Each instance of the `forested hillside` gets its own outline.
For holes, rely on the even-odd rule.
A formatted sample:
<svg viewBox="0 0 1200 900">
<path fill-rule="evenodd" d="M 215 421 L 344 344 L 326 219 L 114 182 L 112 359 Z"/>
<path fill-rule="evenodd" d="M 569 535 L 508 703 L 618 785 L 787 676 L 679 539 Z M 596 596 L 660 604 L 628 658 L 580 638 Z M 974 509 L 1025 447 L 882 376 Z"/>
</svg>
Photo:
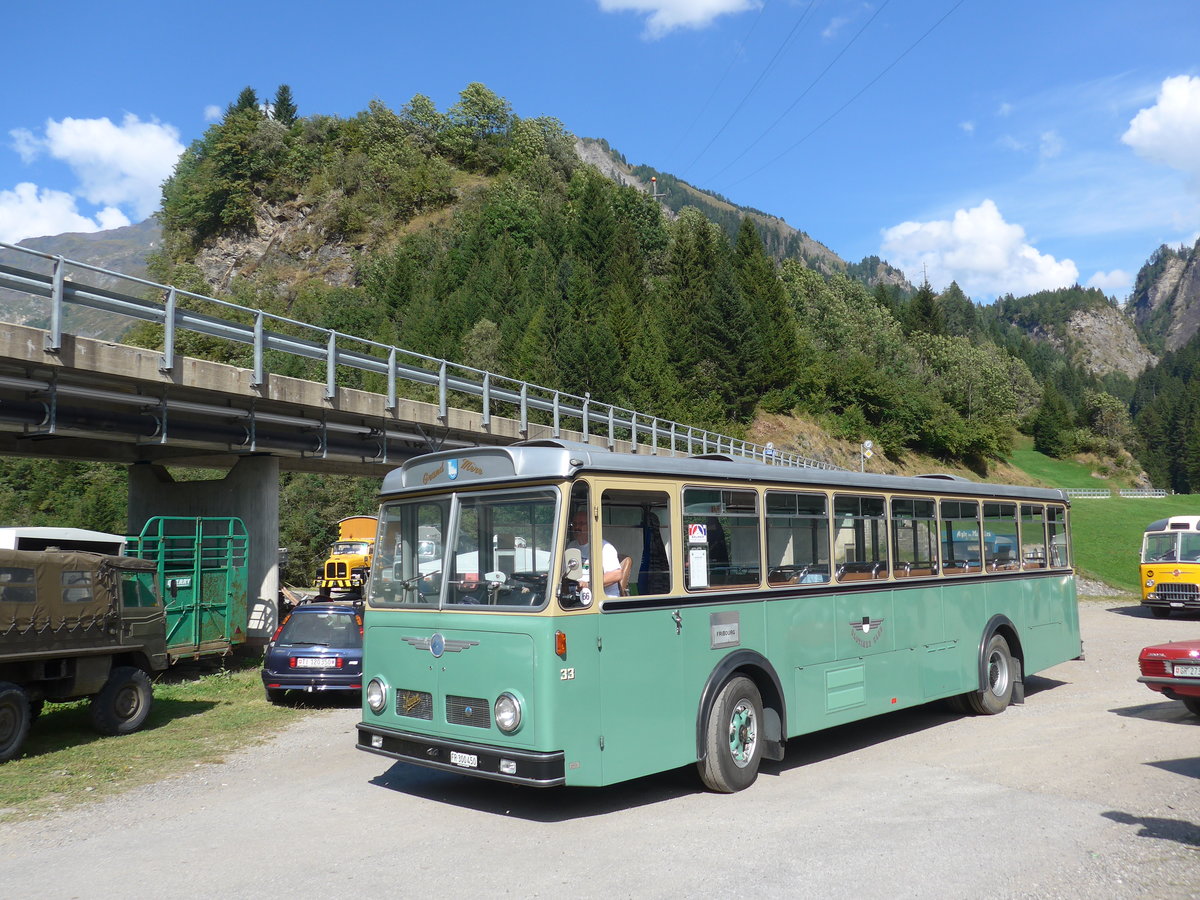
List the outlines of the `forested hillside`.
<svg viewBox="0 0 1200 900">
<path fill-rule="evenodd" d="M 576 156 L 576 140 L 555 118 L 522 118 L 482 84 L 470 84 L 447 111 L 419 93 L 397 111 L 375 100 L 353 118 L 301 114 L 285 87 L 266 105 L 249 87 L 184 154 L 162 192 L 163 251 L 151 260 L 152 277 L 315 324 L 701 426 L 739 434 L 762 413 L 800 416 L 849 441 L 871 438 L 893 458 L 915 451 L 968 464 L 981 474 L 1009 451 L 1018 428 L 1030 431 L 1041 449 L 1060 455 L 1088 451 L 1130 467 L 1129 378 L 1091 373 L 1055 344 L 1030 336 L 1017 301 L 979 307 L 954 284 L 938 295 L 927 283 L 914 291 L 899 288 L 881 259 L 841 268 L 820 263 L 802 231 L 791 246 L 757 214 L 714 222 L 711 203 L 668 210 L 643 190 L 615 182 Z M 1041 295 L 1031 302 L 1049 311 L 1100 301 L 1078 289 Z M 243 350 L 195 341 L 184 352 L 244 363 Z M 76 525 L 113 527 L 75 503 Z M 682 184 L 661 176 L 672 198 L 690 196 Z M 144 326 L 134 338 L 151 346 L 160 336 Z M 312 522 L 337 520 L 324 510 Z"/>
</svg>

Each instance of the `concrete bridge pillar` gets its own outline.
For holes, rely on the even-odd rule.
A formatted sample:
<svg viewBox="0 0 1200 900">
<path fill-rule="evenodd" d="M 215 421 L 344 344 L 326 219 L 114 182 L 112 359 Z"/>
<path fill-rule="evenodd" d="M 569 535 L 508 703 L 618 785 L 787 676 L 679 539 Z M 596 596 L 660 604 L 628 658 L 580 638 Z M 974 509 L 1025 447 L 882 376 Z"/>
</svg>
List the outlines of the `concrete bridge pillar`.
<svg viewBox="0 0 1200 900">
<path fill-rule="evenodd" d="M 248 633 L 251 638 L 269 639 L 277 623 L 279 520 L 279 459 L 268 455 L 242 456 L 223 479 L 196 481 L 176 481 L 165 467 L 150 463 L 137 463 L 129 468 L 128 528 L 130 534 L 139 534 L 147 521 L 156 516 L 215 517 L 238 517 L 245 523 L 248 534 L 248 569 L 247 580 L 249 616 Z"/>
</svg>

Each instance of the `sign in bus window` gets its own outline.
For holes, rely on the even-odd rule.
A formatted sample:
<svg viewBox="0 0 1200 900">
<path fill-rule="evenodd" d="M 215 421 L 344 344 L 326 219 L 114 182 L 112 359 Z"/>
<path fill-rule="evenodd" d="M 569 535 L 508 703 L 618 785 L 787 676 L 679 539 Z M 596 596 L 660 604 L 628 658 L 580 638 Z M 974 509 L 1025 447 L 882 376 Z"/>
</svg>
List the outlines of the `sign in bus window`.
<svg viewBox="0 0 1200 900">
<path fill-rule="evenodd" d="M 885 504 L 883 497 L 836 495 L 834 501 L 834 520 L 833 549 L 836 578 L 839 582 L 880 579 L 886 579 L 888 575 L 888 559 Z"/>
<path fill-rule="evenodd" d="M 689 590 L 736 586 L 741 587 L 756 586 L 761 582 L 758 501 L 757 491 L 749 490 L 687 488 L 683 491 L 685 546 L 685 580 Z"/>
<path fill-rule="evenodd" d="M 892 521 L 894 554 L 893 573 L 897 578 L 929 576 L 938 574 L 936 506 L 932 499 L 893 499 L 892 504 Z"/>
<path fill-rule="evenodd" d="M 989 571 L 1012 569 L 1019 567 L 1016 510 L 1016 503 L 983 503 L 984 527 L 984 543 L 985 563 Z"/>
<path fill-rule="evenodd" d="M 942 500 L 940 505 L 943 570 L 946 575 L 959 575 L 981 571 L 982 557 L 980 540 L 979 504 L 975 501 Z"/>
<path fill-rule="evenodd" d="M 765 494 L 768 586 L 777 586 L 828 582 L 830 578 L 829 524 L 827 510 L 827 499 L 825 495 L 776 491 L 770 491 Z"/>
<path fill-rule="evenodd" d="M 1046 568 L 1047 562 L 1044 506 L 1038 505 L 1022 504 L 1021 509 L 1021 519 L 1020 526 L 1022 566 L 1026 569 Z"/>
</svg>

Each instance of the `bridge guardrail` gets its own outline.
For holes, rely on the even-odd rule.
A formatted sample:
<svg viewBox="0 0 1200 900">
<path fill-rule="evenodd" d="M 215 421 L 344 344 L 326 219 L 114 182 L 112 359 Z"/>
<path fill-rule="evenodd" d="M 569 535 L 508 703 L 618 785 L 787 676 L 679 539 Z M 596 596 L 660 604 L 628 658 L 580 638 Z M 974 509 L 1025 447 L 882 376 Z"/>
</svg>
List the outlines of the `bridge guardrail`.
<svg viewBox="0 0 1200 900">
<path fill-rule="evenodd" d="M 302 322 L 226 301 L 0 241 L 0 248 L 49 265 L 48 273 L 0 264 L 0 286 L 50 301 L 50 314 L 46 350 L 59 352 L 68 304 L 163 326 L 161 372 L 171 372 L 176 364 L 176 332 L 181 330 L 253 347 L 252 386 L 262 385 L 267 377 L 266 352 L 273 351 L 325 364 L 325 398 L 336 397 L 338 367 L 343 366 L 386 377 L 386 409 L 398 408 L 397 384 L 403 381 L 435 388 L 440 418 L 447 419 L 451 392 L 478 398 L 482 405 L 482 425 L 488 427 L 496 403 L 512 406 L 518 413 L 521 433 L 526 435 L 532 410 L 549 416 L 554 437 L 560 437 L 564 421 L 578 421 L 585 441 L 594 433 L 605 435 L 610 450 L 620 438 L 656 454 L 665 445 L 671 452 L 720 453 L 786 466 L 841 469 L 833 464 L 594 400 L 590 395 L 579 396 Z M 161 303 L 74 280 L 75 272 L 93 274 L 163 295 Z M 180 298 L 190 298 L 247 319 L 252 325 L 198 312 L 179 305 Z M 314 335 L 312 340 L 286 333 L 286 328 Z"/>
</svg>

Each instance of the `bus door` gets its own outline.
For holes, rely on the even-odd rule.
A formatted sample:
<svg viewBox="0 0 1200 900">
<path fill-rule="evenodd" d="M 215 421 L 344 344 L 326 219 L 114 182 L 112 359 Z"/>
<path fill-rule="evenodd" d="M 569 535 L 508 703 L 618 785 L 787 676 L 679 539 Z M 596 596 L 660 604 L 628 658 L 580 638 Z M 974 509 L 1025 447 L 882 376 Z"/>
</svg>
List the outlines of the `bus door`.
<svg viewBox="0 0 1200 900">
<path fill-rule="evenodd" d="M 609 562 L 591 566 L 593 592 L 601 606 L 599 621 L 600 708 L 603 742 L 602 763 L 604 780 L 609 783 L 683 765 L 695 758 L 695 699 L 681 696 L 682 642 L 678 602 L 671 600 L 670 527 L 672 511 L 669 493 L 624 484 L 597 482 L 591 494 L 591 520 L 593 560 L 607 555 Z M 615 585 L 604 586 L 603 570 L 614 559 L 622 573 Z"/>
</svg>

